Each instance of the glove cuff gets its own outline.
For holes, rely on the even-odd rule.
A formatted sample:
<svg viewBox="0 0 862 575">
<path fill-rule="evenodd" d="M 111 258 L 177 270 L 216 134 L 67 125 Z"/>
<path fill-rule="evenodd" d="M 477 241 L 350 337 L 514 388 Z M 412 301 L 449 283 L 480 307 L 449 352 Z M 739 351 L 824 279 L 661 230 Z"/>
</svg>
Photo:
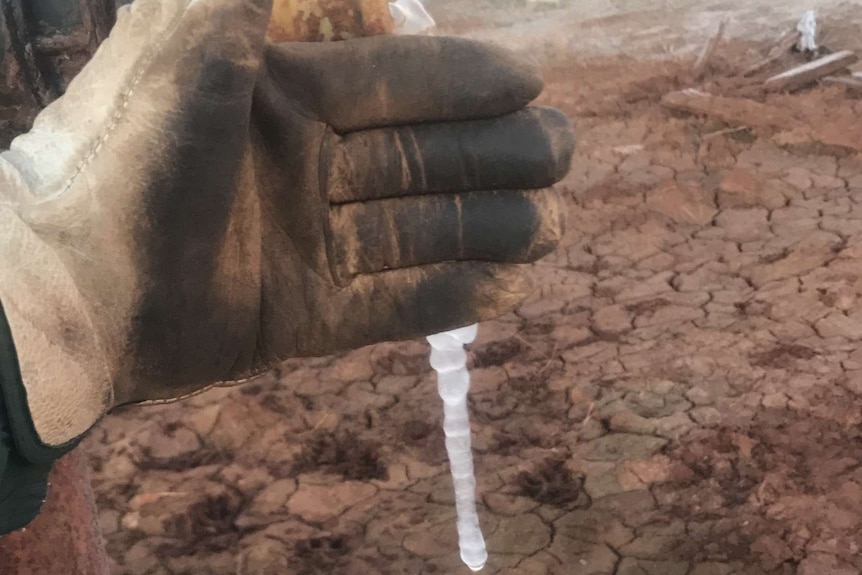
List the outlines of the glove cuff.
<svg viewBox="0 0 862 575">
<path fill-rule="evenodd" d="M 48 477 L 54 461 L 73 448 L 78 441 L 57 448 L 49 448 L 39 441 L 26 404 L 26 395 L 21 378 L 17 355 L 9 326 L 1 302 L 0 305 L 0 535 L 22 528 L 31 522 L 38 514 L 47 496 Z M 23 453 L 36 454 L 36 457 L 25 457 Z"/>
</svg>

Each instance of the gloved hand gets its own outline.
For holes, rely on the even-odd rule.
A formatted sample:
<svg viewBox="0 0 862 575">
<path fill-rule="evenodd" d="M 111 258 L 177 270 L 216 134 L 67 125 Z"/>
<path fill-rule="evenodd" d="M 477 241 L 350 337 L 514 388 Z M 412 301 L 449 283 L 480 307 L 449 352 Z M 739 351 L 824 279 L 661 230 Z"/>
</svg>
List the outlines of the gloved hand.
<svg viewBox="0 0 862 575">
<path fill-rule="evenodd" d="M 182 397 L 218 383 L 241 382 L 290 357 L 321 355 L 382 341 L 412 338 L 490 318 L 511 311 L 530 293 L 527 264 L 552 251 L 563 231 L 563 205 L 549 187 L 567 173 L 574 143 L 568 120 L 557 110 L 524 107 L 542 91 L 535 69 L 512 54 L 465 40 L 439 38 L 383 37 L 338 43 L 264 45 L 270 2 L 263 0 L 139 0 L 121 14 L 111 36 L 61 99 L 42 112 L 30 133 L 17 139 L 0 161 L 0 295 L 18 354 L 21 378 L 2 377 L 2 390 L 16 448 L 27 461 L 47 463 L 72 446 L 102 415 L 116 405 Z"/>
</svg>

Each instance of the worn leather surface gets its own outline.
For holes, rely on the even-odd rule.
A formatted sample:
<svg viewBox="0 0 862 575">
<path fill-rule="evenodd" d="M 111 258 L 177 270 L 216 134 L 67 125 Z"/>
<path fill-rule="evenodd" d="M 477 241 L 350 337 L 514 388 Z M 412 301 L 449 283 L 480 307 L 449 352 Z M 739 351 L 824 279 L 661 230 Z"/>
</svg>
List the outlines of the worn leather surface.
<svg viewBox="0 0 862 575">
<path fill-rule="evenodd" d="M 115 31 L 62 97 L 40 114 L 32 129 L 0 157 L 0 293 L 17 345 L 32 418 L 41 441 L 57 446 L 81 435 L 114 405 L 179 398 L 215 384 L 244 381 L 289 357 L 322 355 L 381 341 L 411 338 L 491 318 L 512 310 L 530 293 L 529 263 L 552 251 L 563 231 L 562 203 L 548 187 L 567 172 L 574 144 L 568 121 L 556 110 L 526 107 L 542 90 L 535 67 L 510 53 L 461 39 L 380 37 L 329 44 L 264 45 L 271 3 L 263 0 L 139 0 L 120 12 Z"/>
</svg>

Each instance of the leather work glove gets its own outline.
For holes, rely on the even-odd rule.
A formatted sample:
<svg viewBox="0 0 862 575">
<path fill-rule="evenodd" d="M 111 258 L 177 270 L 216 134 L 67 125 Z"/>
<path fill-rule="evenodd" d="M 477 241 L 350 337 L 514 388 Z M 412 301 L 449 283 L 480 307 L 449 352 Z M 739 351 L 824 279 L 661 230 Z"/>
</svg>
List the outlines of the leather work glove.
<svg viewBox="0 0 862 575">
<path fill-rule="evenodd" d="M 557 110 L 526 107 L 543 89 L 534 67 L 506 51 L 455 38 L 383 37 L 335 43 L 266 45 L 264 39 L 271 3 L 264 0 L 139 0 L 120 14 L 114 32 L 71 85 L 0 158 L 0 297 L 10 329 L 0 323 L 0 506 L 16 488 L 2 479 L 3 467 L 47 466 L 72 447 L 104 414 L 117 405 L 180 398 L 218 384 L 240 383 L 290 357 L 319 356 L 383 341 L 414 338 L 511 312 L 530 292 L 528 264 L 551 252 L 563 232 L 563 204 L 549 187 L 566 175 L 575 143 L 568 120 Z"/>
</svg>

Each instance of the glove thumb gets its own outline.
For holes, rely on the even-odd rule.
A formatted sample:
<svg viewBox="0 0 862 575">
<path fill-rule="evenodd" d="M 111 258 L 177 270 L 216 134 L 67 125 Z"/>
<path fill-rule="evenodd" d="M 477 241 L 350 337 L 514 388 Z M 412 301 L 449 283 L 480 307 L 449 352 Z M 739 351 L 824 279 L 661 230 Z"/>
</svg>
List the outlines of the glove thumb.
<svg viewBox="0 0 862 575">
<path fill-rule="evenodd" d="M 171 113 L 188 104 L 189 91 L 201 100 L 222 99 L 250 101 L 265 42 L 266 30 L 272 8 L 272 0 L 137 0 L 118 11 L 117 23 L 92 60 L 70 84 L 66 94 L 41 112 L 30 132 L 17 138 L 3 155 L 4 169 L 15 168 L 35 202 L 54 200 L 71 189 L 78 176 L 96 162 L 105 143 L 124 129 L 117 129 L 124 123 L 134 131 L 160 124 L 171 124 Z M 131 171 L 125 175 L 129 181 L 136 175 Z"/>
</svg>

